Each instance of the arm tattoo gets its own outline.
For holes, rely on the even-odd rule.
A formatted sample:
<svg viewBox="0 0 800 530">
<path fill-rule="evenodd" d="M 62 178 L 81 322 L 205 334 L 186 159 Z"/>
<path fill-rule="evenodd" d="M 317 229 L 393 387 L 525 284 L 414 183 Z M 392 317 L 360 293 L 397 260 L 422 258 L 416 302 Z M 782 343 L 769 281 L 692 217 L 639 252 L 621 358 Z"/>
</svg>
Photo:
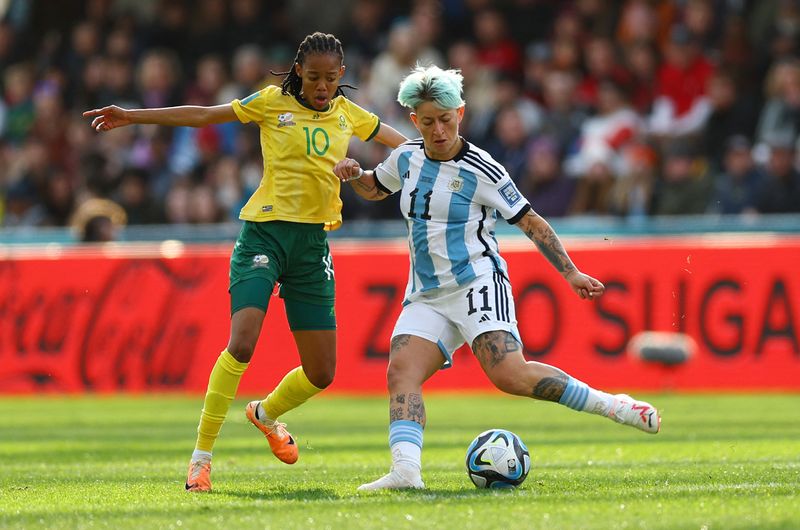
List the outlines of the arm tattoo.
<svg viewBox="0 0 800 530">
<path fill-rule="evenodd" d="M 528 238 L 533 241 L 541 253 L 560 273 L 564 274 L 576 269 L 565 250 L 559 238 L 550 225 L 539 216 L 529 210 L 519 223 L 520 227 Z"/>
<path fill-rule="evenodd" d="M 473 343 L 472 347 L 474 355 L 478 358 L 482 365 L 488 365 L 493 368 L 495 367 L 506 358 L 507 354 L 519 349 L 519 344 L 512 334 L 506 331 L 492 331 L 481 334 L 477 337 Z"/>
<path fill-rule="evenodd" d="M 363 178 L 350 181 L 353 188 L 359 195 L 368 200 L 377 200 L 385 198 L 387 194 L 377 187 L 377 185 L 373 175 L 369 178 Z"/>
<path fill-rule="evenodd" d="M 535 386 L 532 393 L 532 397 L 543 400 L 555 402 L 558 402 L 566 388 L 568 380 L 567 376 L 563 374 L 557 374 L 559 375 L 542 378 Z"/>
</svg>

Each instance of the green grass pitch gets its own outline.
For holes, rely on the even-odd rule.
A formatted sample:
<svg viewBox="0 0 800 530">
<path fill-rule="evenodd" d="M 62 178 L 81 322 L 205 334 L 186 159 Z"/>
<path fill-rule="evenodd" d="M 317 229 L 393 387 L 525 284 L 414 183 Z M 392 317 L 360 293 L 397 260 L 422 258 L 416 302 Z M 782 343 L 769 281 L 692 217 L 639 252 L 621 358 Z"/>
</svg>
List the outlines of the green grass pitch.
<svg viewBox="0 0 800 530">
<path fill-rule="evenodd" d="M 216 447 L 212 494 L 186 494 L 183 486 L 201 402 L 198 396 L 0 398 L 0 528 L 233 529 L 245 528 L 442 529 L 597 528 L 800 529 L 800 395 L 644 395 L 663 411 L 662 433 L 654 436 L 555 405 L 495 394 L 477 395 L 431 394 L 426 397 L 428 419 L 423 456 L 425 491 L 356 494 L 356 486 L 388 471 L 386 398 L 320 396 L 285 417 L 301 449 L 299 463 L 290 467 L 274 459 L 260 433 L 245 421 L 242 398 L 235 402 Z M 464 470 L 464 450 L 475 435 L 490 427 L 508 428 L 521 436 L 532 452 L 533 470 L 518 490 L 493 492 L 474 488 Z"/>
</svg>

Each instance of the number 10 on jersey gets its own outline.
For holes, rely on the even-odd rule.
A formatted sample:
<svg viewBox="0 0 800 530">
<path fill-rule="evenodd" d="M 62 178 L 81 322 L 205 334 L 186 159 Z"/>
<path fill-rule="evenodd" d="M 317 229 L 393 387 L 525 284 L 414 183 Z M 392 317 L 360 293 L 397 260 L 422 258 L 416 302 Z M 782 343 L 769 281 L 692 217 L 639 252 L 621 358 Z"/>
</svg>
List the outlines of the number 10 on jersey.
<svg viewBox="0 0 800 530">
<path fill-rule="evenodd" d="M 312 149 L 315 154 L 322 157 L 327 151 L 329 147 L 329 138 L 327 132 L 323 129 L 318 127 L 311 130 L 307 127 L 302 127 L 305 133 L 307 145 L 307 155 L 311 156 Z M 320 135 L 324 141 L 320 139 Z"/>
</svg>

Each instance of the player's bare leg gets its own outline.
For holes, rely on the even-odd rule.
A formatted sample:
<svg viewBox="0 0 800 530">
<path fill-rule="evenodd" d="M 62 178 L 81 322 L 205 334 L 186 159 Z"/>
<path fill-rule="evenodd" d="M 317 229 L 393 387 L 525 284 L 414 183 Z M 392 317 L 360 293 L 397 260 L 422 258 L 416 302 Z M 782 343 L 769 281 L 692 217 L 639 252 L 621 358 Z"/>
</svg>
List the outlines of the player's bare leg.
<svg viewBox="0 0 800 530">
<path fill-rule="evenodd" d="M 660 417 L 657 410 L 649 403 L 638 401 L 624 394 L 613 395 L 594 389 L 570 376 L 557 368 L 543 363 L 525 360 L 521 345 L 512 334 L 506 331 L 491 331 L 480 335 L 473 341 L 472 350 L 488 377 L 496 387 L 506 393 L 559 403 L 575 410 L 606 416 L 619 423 L 630 425 L 648 433 L 657 433 L 660 428 Z"/>
<path fill-rule="evenodd" d="M 421 476 L 421 461 L 422 435 L 426 420 L 425 408 L 422 396 L 422 384 L 441 368 L 444 358 L 436 343 L 411 335 L 397 335 L 391 340 L 390 360 L 387 372 L 388 387 L 390 396 L 389 413 L 390 417 L 389 440 L 392 457 L 392 469 L 388 474 L 371 483 L 364 484 L 357 489 L 366 490 L 424 488 Z"/>
</svg>

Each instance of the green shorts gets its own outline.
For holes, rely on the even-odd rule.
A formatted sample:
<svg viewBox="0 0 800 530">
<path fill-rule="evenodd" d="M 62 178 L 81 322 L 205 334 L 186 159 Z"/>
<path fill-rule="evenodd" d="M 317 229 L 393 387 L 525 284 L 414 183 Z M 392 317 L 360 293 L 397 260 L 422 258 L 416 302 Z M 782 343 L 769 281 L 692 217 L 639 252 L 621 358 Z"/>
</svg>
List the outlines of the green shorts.
<svg viewBox="0 0 800 530">
<path fill-rule="evenodd" d="M 333 310 L 335 299 L 335 282 L 332 259 L 323 225 L 280 221 L 256 222 L 245 221 L 242 227 L 231 257 L 229 291 L 231 295 L 231 314 L 245 307 L 259 307 L 266 311 L 275 284 L 280 283 L 280 296 L 288 301 L 321 306 L 330 310 L 318 314 L 330 314 L 335 329 Z M 330 329 L 330 321 L 319 323 L 321 328 L 308 327 L 309 323 L 304 323 L 304 329 Z"/>
</svg>

